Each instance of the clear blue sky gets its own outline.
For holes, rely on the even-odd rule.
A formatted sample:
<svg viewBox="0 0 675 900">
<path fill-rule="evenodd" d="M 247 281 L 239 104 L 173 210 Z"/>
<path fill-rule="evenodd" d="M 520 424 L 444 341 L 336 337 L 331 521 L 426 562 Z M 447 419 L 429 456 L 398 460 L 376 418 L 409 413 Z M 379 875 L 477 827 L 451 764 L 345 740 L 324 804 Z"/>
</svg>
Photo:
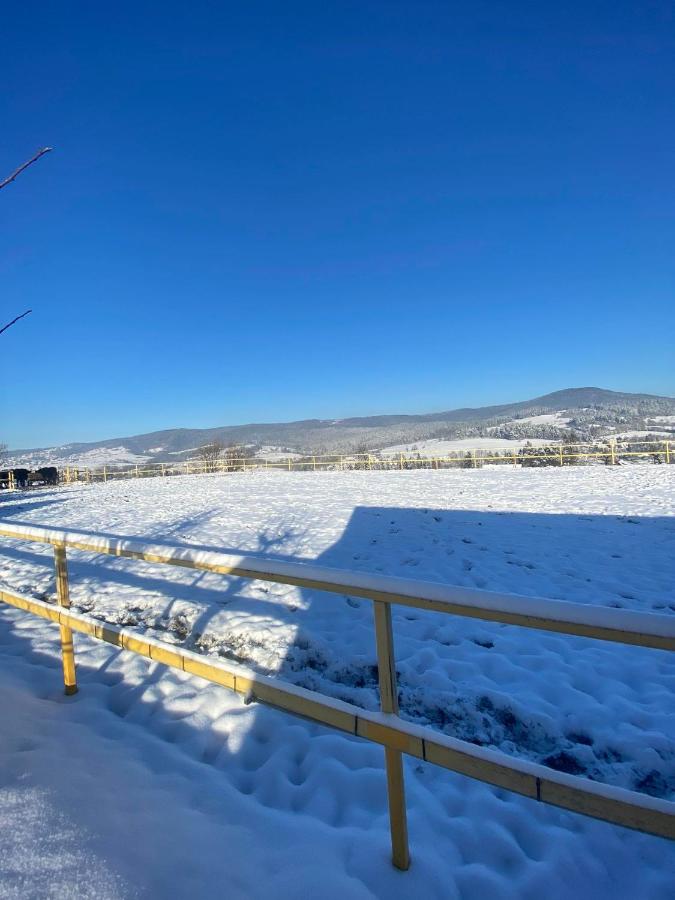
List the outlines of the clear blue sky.
<svg viewBox="0 0 675 900">
<path fill-rule="evenodd" d="M 672 3 L 238 2 L 165 3 L 28 3 L 5 7 L 0 45 L 0 176 L 47 143 L 56 149 L 0 193 L 0 306 L 5 320 L 31 306 L 34 313 L 0 338 L 0 438 L 16 448 L 110 437 L 170 427 L 432 410 L 515 400 L 571 385 L 675 394 L 675 8 Z"/>
</svg>

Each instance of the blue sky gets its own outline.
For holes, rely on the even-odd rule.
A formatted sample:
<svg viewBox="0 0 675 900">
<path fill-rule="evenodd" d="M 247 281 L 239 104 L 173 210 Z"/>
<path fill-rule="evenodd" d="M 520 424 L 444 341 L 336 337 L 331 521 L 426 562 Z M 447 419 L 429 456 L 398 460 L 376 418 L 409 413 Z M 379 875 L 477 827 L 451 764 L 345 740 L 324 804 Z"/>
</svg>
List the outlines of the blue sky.
<svg viewBox="0 0 675 900">
<path fill-rule="evenodd" d="M 593 385 L 675 395 L 675 192 L 674 179 L 675 9 L 672 3 L 202 3 L 20 3 L 4 12 L 0 51 L 0 176 L 47 143 L 56 149 L 0 193 L 0 307 L 5 320 L 31 306 L 33 314 L 0 337 L 0 438 L 16 448 L 110 437 L 165 428 L 396 412 L 419 412 L 518 400 L 568 386 Z"/>
</svg>

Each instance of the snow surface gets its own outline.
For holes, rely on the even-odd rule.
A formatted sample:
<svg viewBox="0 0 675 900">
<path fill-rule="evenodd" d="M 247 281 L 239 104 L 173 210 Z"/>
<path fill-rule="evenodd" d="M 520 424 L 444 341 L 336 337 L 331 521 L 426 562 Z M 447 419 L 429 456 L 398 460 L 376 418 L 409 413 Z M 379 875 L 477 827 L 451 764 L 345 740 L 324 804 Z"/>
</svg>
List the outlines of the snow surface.
<svg viewBox="0 0 675 900">
<path fill-rule="evenodd" d="M 413 868 L 405 875 L 390 868 L 382 749 L 256 705 L 246 706 L 228 691 L 77 636 L 80 694 L 62 697 L 55 627 L 15 610 L 0 612 L 0 716 L 13 727 L 0 730 L 0 896 L 76 896 L 386 897 L 672 897 L 675 849 L 670 843 L 543 806 L 414 760 L 405 761 Z M 503 469 L 386 472 L 256 473 L 72 485 L 4 497 L 0 514 L 7 523 L 59 527 L 337 567 L 637 611 L 674 614 L 675 467 Z M 674 668 L 668 654 L 400 608 L 393 613 L 403 716 L 416 723 L 538 763 L 665 798 L 675 795 Z M 223 657 L 371 709 L 377 708 L 372 612 L 368 601 L 79 552 L 69 552 L 73 607 Z M 0 545 L 0 580 L 9 588 L 38 597 L 54 596 L 51 548 L 4 539 Z"/>
<path fill-rule="evenodd" d="M 517 450 L 527 445 L 534 446 L 549 446 L 557 441 L 531 438 L 520 440 L 515 440 L 496 438 L 484 438 L 475 437 L 471 438 L 450 440 L 432 439 L 387 447 L 382 451 L 383 455 L 418 453 L 423 456 L 442 456 L 451 453 L 468 449 L 497 450 Z"/>
<path fill-rule="evenodd" d="M 565 410 L 553 413 L 536 415 L 512 419 L 504 423 L 513 425 L 534 424 L 532 425 L 548 424 L 563 427 L 567 426 L 572 419 L 568 416 L 564 415 Z"/>
<path fill-rule="evenodd" d="M 272 461 L 300 458 L 303 455 L 294 451 L 286 450 L 285 448 L 276 446 L 262 446 L 259 451 L 255 453 L 255 458 Z"/>
<path fill-rule="evenodd" d="M 632 439 L 647 438 L 654 435 L 661 435 L 667 438 L 671 432 L 654 429 L 650 429 L 648 430 L 635 430 L 620 432 L 607 436 L 613 439 L 621 440 L 625 439 L 630 440 Z"/>
<path fill-rule="evenodd" d="M 152 458 L 148 455 L 136 454 L 123 446 L 95 448 L 87 451 L 73 452 L 65 448 L 58 448 L 35 451 L 18 455 L 9 452 L 3 463 L 10 466 L 22 466 L 33 468 L 49 465 L 96 468 L 105 465 L 128 465 L 144 463 Z"/>
<path fill-rule="evenodd" d="M 647 419 L 648 422 L 654 422 L 662 424 L 666 424 L 675 425 L 675 415 L 661 415 L 659 416 L 654 416 Z"/>
</svg>

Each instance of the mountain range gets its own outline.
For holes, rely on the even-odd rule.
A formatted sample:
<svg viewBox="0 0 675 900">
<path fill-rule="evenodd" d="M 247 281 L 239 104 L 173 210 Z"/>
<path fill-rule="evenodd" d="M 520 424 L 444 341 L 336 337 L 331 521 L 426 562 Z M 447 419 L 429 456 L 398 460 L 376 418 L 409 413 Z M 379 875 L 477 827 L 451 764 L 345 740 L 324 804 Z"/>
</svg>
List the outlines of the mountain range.
<svg viewBox="0 0 675 900">
<path fill-rule="evenodd" d="M 675 398 L 645 394 L 623 393 L 592 387 L 566 389 L 528 400 L 508 404 L 421 414 L 383 415 L 330 420 L 311 419 L 285 423 L 258 423 L 198 429 L 177 428 L 93 442 L 77 442 L 56 447 L 12 450 L 5 457 L 10 465 L 90 465 L 182 461 L 195 455 L 200 446 L 215 441 L 228 445 L 247 445 L 264 454 L 284 453 L 313 454 L 377 450 L 420 442 L 495 438 L 505 440 L 589 440 L 611 434 L 646 433 L 675 434 Z"/>
</svg>

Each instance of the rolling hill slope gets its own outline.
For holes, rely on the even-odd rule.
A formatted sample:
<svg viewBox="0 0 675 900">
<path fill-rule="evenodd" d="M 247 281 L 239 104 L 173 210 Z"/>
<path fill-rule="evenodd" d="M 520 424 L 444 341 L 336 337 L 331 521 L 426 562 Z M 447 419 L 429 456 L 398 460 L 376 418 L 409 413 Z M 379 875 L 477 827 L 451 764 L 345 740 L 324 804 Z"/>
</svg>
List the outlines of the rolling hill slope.
<svg viewBox="0 0 675 900">
<path fill-rule="evenodd" d="M 595 387 L 584 387 L 563 390 L 520 402 L 475 408 L 463 408 L 428 414 L 385 415 L 329 420 L 310 419 L 287 423 L 257 423 L 200 429 L 171 429 L 95 442 L 73 443 L 57 447 L 11 450 L 6 461 L 12 464 L 40 465 L 45 464 L 98 465 L 183 460 L 193 455 L 198 447 L 211 441 L 267 447 L 304 453 L 350 452 L 360 448 L 372 450 L 430 440 L 456 440 L 479 438 L 561 440 L 573 435 L 580 441 L 613 433 L 648 432 L 675 433 L 675 398 L 651 395 L 615 392 Z"/>
</svg>

